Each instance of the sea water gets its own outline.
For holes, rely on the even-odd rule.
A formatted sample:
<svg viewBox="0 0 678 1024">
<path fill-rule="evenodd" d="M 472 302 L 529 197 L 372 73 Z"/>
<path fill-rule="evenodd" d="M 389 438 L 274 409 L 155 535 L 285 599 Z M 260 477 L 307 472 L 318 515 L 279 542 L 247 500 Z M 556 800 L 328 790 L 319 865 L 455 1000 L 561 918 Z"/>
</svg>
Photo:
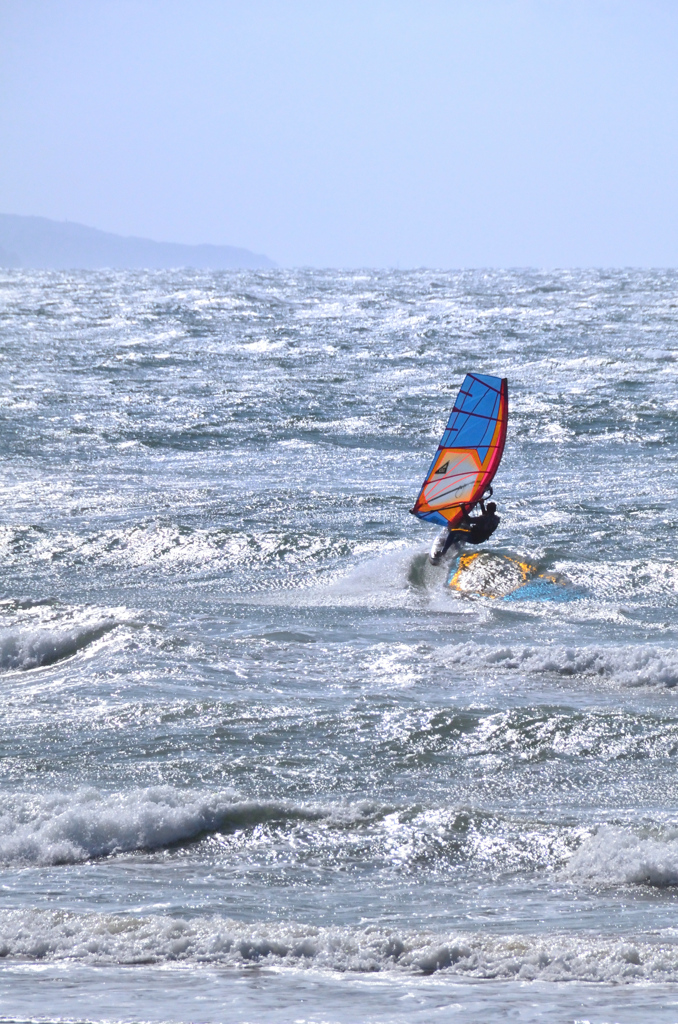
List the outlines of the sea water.
<svg viewBox="0 0 678 1024">
<path fill-rule="evenodd" d="M 12 1020 L 267 1022 L 667 1022 L 678 1021 L 678 477 L 678 272 L 629 270 L 554 272 L 3 272 L 1 280 L 1 558 L 0 1019 Z M 494 485 L 502 523 L 487 548 L 566 578 L 577 599 L 509 602 L 450 591 L 425 556 L 435 529 L 408 515 L 466 371 L 508 377 L 510 414 L 506 452 Z"/>
</svg>

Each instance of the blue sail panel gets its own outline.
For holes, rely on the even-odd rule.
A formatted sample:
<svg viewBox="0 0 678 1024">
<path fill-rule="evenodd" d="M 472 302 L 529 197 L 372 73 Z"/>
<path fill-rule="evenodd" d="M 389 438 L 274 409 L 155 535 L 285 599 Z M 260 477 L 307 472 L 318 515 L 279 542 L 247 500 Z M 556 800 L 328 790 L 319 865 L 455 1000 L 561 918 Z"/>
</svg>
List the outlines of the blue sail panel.
<svg viewBox="0 0 678 1024">
<path fill-rule="evenodd" d="M 458 394 L 440 443 L 412 512 L 420 518 L 443 525 L 451 525 L 463 516 L 463 507 L 477 502 L 485 492 L 495 474 L 502 456 L 505 442 L 508 413 L 507 380 L 487 375 L 468 373 Z"/>
</svg>

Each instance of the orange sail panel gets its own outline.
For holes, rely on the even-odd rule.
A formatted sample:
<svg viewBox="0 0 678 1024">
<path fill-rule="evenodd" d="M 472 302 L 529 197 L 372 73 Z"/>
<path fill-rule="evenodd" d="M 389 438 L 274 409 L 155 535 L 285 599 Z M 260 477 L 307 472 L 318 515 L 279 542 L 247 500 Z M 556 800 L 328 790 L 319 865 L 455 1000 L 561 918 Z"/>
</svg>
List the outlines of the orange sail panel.
<svg viewBox="0 0 678 1024">
<path fill-rule="evenodd" d="M 508 418 L 508 392 L 506 379 L 480 374 L 468 374 L 461 387 L 439 446 L 416 502 L 411 512 L 419 518 L 445 526 L 453 526 L 462 519 L 464 513 L 462 505 L 474 504 L 482 498 L 497 471 L 504 449 Z"/>
</svg>

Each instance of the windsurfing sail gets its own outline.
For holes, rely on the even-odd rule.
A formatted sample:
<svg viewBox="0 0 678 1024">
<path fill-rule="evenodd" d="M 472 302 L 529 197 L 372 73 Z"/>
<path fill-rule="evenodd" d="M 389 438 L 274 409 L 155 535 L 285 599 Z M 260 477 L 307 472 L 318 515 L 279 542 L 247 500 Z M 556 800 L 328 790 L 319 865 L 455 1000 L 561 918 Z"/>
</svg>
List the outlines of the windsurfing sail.
<svg viewBox="0 0 678 1024">
<path fill-rule="evenodd" d="M 508 395 L 507 380 L 492 376 L 477 374 L 467 374 L 457 397 L 447 425 L 416 502 L 411 512 L 419 518 L 448 527 L 453 527 L 464 516 L 463 505 L 474 504 L 482 498 L 496 473 L 503 454 L 508 420 Z"/>
</svg>

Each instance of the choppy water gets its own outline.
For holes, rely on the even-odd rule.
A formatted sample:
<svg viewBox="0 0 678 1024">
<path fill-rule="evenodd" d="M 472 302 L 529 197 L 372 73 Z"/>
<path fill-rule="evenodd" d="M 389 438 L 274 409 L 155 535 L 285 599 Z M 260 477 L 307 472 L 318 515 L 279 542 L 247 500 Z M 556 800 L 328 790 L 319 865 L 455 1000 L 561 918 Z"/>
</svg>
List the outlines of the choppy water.
<svg viewBox="0 0 678 1024">
<path fill-rule="evenodd" d="M 0 654 L 2 785 L 0 811 L 0 1019 L 288 1022 L 678 1021 L 678 815 L 675 774 L 678 745 L 678 344 L 678 272 L 436 273 L 432 272 L 12 273 L 0 278 L 2 459 Z M 509 377 L 511 408 L 507 451 L 494 488 L 503 522 L 490 547 L 565 575 L 577 588 L 577 600 L 512 604 L 445 591 L 443 571 L 426 567 L 432 529 L 407 515 L 461 380 L 469 369 Z"/>
</svg>

